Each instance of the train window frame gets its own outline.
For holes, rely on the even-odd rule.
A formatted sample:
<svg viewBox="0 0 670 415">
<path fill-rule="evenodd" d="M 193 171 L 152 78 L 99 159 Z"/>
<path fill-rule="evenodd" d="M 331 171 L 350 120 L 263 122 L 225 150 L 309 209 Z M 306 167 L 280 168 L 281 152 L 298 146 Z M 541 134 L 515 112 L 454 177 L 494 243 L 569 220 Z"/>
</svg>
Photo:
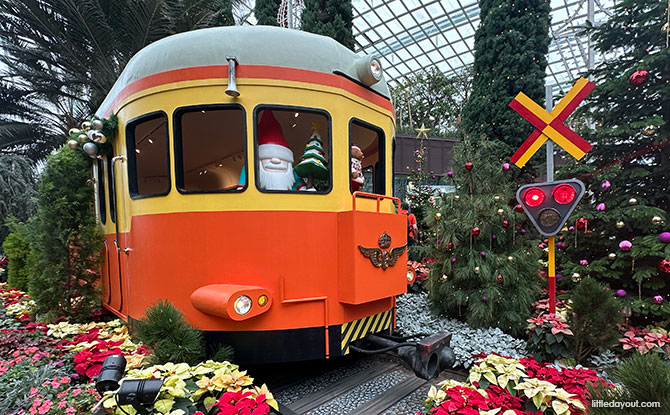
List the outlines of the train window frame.
<svg viewBox="0 0 670 415">
<path fill-rule="evenodd" d="M 107 179 L 107 191 L 109 202 L 109 213 L 110 219 L 112 223 L 116 223 L 116 200 L 115 183 L 113 182 L 113 178 L 112 170 L 114 167 L 113 159 L 114 155 L 112 151 L 112 154 L 107 155 L 106 165 Z"/>
<path fill-rule="evenodd" d="M 102 159 L 98 158 L 96 160 L 96 178 L 95 178 L 97 186 L 98 213 L 99 215 L 101 225 L 106 225 L 107 216 L 106 197 L 105 189 L 104 170 L 105 164 Z"/>
<path fill-rule="evenodd" d="M 126 126 L 126 144 L 128 163 L 128 185 L 130 198 L 133 200 L 155 197 L 166 196 L 171 192 L 172 186 L 172 177 L 170 169 L 170 143 L 169 116 L 163 109 L 149 113 L 143 114 L 130 120 Z M 131 133 L 136 124 L 163 116 L 164 117 L 166 124 L 166 147 L 165 149 L 167 154 L 166 163 L 168 184 L 167 191 L 158 193 L 144 194 L 138 194 L 138 183 L 135 145 L 134 140 L 134 132 Z"/>
<path fill-rule="evenodd" d="M 351 149 L 352 144 L 352 124 L 356 124 L 361 127 L 375 131 L 378 135 L 379 145 L 378 144 L 379 159 L 385 161 L 381 166 L 381 176 L 383 192 L 379 194 L 375 192 L 377 185 L 377 178 L 378 174 L 373 170 L 373 178 L 372 176 L 373 184 L 373 194 L 386 195 L 386 137 L 383 128 L 371 123 L 356 117 L 352 117 L 349 121 L 348 128 L 348 135 L 349 149 Z M 352 195 L 354 192 L 353 187 L 349 179 L 349 190 Z M 351 156 L 349 152 L 349 161 L 351 164 Z"/>
<path fill-rule="evenodd" d="M 245 108 L 240 104 L 234 103 L 232 104 L 205 104 L 182 106 L 175 109 L 173 113 L 173 141 L 175 177 L 176 190 L 181 194 L 204 194 L 227 193 L 242 193 L 248 189 L 248 142 L 247 113 Z M 181 121 L 180 117 L 182 113 L 200 110 L 219 110 L 222 109 L 241 109 L 244 121 L 243 125 L 244 141 L 244 159 L 245 185 L 242 187 L 234 189 L 204 190 L 188 190 L 183 188 L 184 184 L 183 157 L 181 146 L 182 142 Z"/>
<path fill-rule="evenodd" d="M 255 180 L 255 185 L 257 190 L 262 193 L 275 194 L 300 194 L 323 195 L 327 195 L 331 193 L 333 189 L 333 139 L 332 126 L 333 128 L 332 118 L 329 112 L 324 109 L 312 107 L 295 106 L 289 105 L 265 104 L 259 104 L 254 107 L 253 114 L 253 141 L 254 159 L 253 164 Z M 280 110 L 300 112 L 299 111 L 317 113 L 326 117 L 328 124 L 328 153 L 330 158 L 328 161 L 329 169 L 329 185 L 326 191 L 305 191 L 283 190 L 277 190 L 265 189 L 260 186 L 259 179 L 259 175 L 257 171 L 258 167 L 258 135 L 259 112 L 266 109 L 273 110 Z"/>
</svg>

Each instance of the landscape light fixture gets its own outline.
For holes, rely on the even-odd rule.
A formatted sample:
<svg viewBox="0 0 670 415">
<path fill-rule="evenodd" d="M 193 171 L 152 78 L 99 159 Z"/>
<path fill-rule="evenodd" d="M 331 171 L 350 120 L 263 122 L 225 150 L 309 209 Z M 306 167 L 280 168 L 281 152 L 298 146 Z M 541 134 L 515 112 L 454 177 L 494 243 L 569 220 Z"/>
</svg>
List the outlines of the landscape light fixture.
<svg viewBox="0 0 670 415">
<path fill-rule="evenodd" d="M 99 374 L 96 379 L 95 388 L 101 395 L 105 392 L 117 390 L 119 387 L 119 382 L 125 372 L 126 364 L 125 356 L 116 354 L 118 355 L 111 355 L 106 358 L 103 363 Z"/>
</svg>

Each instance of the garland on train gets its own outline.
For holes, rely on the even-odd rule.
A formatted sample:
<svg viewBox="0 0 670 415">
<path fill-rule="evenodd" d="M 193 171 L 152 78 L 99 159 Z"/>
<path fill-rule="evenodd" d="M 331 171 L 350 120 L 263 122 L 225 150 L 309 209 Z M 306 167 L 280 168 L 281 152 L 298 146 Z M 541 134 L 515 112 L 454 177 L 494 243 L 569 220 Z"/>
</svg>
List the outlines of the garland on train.
<svg viewBox="0 0 670 415">
<path fill-rule="evenodd" d="M 113 115 L 108 118 L 93 117 L 91 120 L 83 121 L 79 128 L 73 128 L 69 130 L 67 138 L 67 144 L 72 150 L 80 149 L 93 158 L 100 156 L 109 155 L 113 155 L 113 147 L 112 143 L 118 132 L 118 119 L 116 115 Z"/>
</svg>

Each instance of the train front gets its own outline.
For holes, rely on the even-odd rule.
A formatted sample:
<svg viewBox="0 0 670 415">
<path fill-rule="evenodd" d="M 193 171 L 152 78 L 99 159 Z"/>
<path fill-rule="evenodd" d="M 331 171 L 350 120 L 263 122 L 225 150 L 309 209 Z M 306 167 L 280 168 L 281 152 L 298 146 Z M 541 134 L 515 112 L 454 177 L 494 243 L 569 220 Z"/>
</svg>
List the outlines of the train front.
<svg viewBox="0 0 670 415">
<path fill-rule="evenodd" d="M 106 259 L 103 271 L 104 306 L 125 319 L 139 319 L 157 299 L 168 299 L 213 342 L 233 345 L 239 363 L 292 361 L 325 358 L 347 354 L 351 343 L 371 333 L 390 331 L 394 324 L 394 296 L 406 291 L 406 217 L 397 213 L 392 193 L 392 142 L 394 131 L 394 113 L 378 61 L 369 57 L 360 57 L 329 38 L 287 29 L 267 27 L 226 27 L 183 33 L 154 43 L 133 57 L 97 114 L 101 116 L 118 115 L 119 133 L 113 143 L 115 153 L 97 162 L 98 212 L 106 234 Z"/>
</svg>

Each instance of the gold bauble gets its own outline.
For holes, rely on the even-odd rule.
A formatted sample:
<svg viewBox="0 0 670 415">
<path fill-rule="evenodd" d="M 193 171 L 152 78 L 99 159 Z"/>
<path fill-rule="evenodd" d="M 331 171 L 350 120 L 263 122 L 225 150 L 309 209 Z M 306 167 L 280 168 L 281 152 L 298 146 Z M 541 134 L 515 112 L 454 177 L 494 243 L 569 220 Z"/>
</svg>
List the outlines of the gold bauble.
<svg viewBox="0 0 670 415">
<path fill-rule="evenodd" d="M 630 199 L 629 200 L 629 204 L 633 205 L 637 204 L 637 200 L 636 198 L 632 198 Z"/>
<path fill-rule="evenodd" d="M 74 150 L 75 149 L 78 147 L 78 142 L 75 140 L 69 140 L 67 143 L 67 144 L 70 148 Z"/>
<path fill-rule="evenodd" d="M 103 128 L 103 124 L 101 120 L 97 119 L 96 119 L 91 122 L 91 126 L 95 129 L 97 130 L 101 130 Z"/>
<path fill-rule="evenodd" d="M 107 139 L 104 134 L 99 131 L 95 131 L 91 133 L 91 137 L 93 141 L 97 143 L 104 144 L 107 140 Z"/>
<path fill-rule="evenodd" d="M 454 201 L 458 201 L 460 200 L 460 196 L 458 195 L 456 195 L 453 197 Z"/>
<path fill-rule="evenodd" d="M 445 275 L 444 273 L 440 279 L 443 281 L 446 281 L 448 277 L 447 277 L 446 273 Z"/>
<path fill-rule="evenodd" d="M 571 278 L 573 282 L 577 282 L 581 281 L 581 275 L 578 273 L 573 273 L 571 277 Z"/>
<path fill-rule="evenodd" d="M 662 222 L 662 218 L 658 216 L 654 216 L 651 220 L 652 224 L 657 225 L 661 223 Z"/>
<path fill-rule="evenodd" d="M 81 124 L 81 128 L 85 131 L 86 131 L 90 130 L 91 126 L 91 123 L 88 121 L 86 121 Z"/>
<path fill-rule="evenodd" d="M 441 217 L 441 212 L 440 214 L 439 212 L 435 214 L 435 220 L 439 220 Z"/>
<path fill-rule="evenodd" d="M 610 253 L 608 256 L 608 257 L 610 260 L 614 260 L 616 257 L 616 253 Z"/>
<path fill-rule="evenodd" d="M 514 262 L 514 257 L 512 256 L 508 256 L 507 259 L 507 261 L 511 263 Z"/>
<path fill-rule="evenodd" d="M 504 210 L 502 209 L 498 209 L 497 212 L 498 215 L 502 216 L 504 214 Z"/>
<path fill-rule="evenodd" d="M 616 225 L 616 228 L 620 229 L 624 227 L 625 225 L 623 221 L 617 221 L 615 227 Z"/>
<path fill-rule="evenodd" d="M 81 132 L 78 128 L 73 128 L 69 130 L 68 135 L 69 136 L 71 136 L 77 134 Z"/>
<path fill-rule="evenodd" d="M 480 273 L 480 267 L 476 266 L 475 268 L 474 266 L 474 272 L 476 273 Z"/>
<path fill-rule="evenodd" d="M 494 196 L 493 200 L 494 200 L 495 203 L 500 202 L 500 196 Z"/>
<path fill-rule="evenodd" d="M 646 126 L 643 130 L 643 133 L 646 135 L 650 135 L 655 133 L 656 129 L 656 127 L 652 125 L 648 125 L 650 126 Z"/>
<path fill-rule="evenodd" d="M 77 137 L 79 141 L 83 143 L 87 141 L 88 141 L 88 135 L 86 134 L 79 134 Z"/>
</svg>

